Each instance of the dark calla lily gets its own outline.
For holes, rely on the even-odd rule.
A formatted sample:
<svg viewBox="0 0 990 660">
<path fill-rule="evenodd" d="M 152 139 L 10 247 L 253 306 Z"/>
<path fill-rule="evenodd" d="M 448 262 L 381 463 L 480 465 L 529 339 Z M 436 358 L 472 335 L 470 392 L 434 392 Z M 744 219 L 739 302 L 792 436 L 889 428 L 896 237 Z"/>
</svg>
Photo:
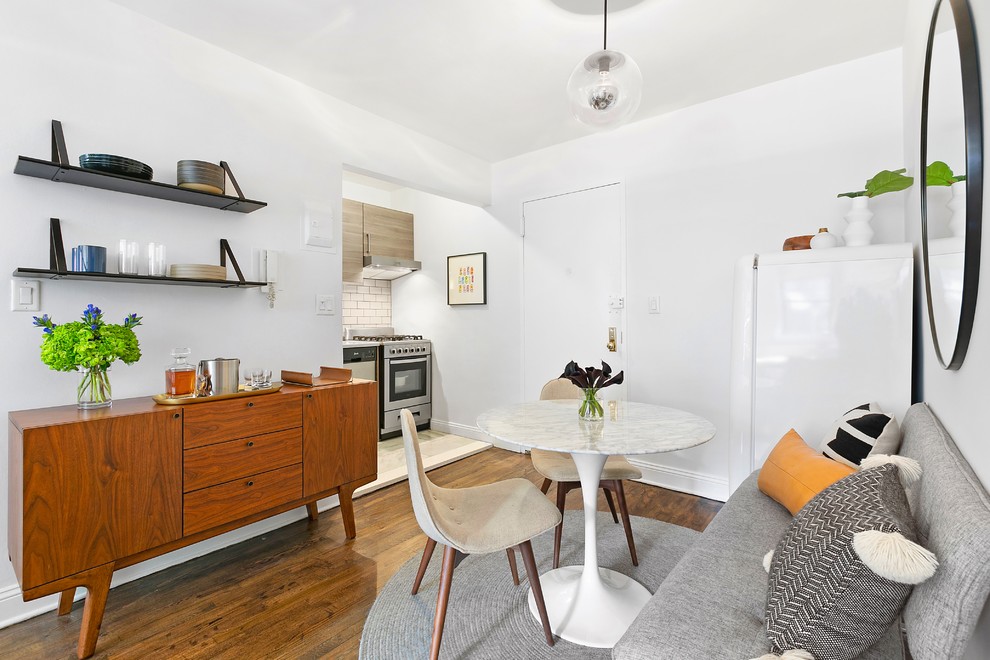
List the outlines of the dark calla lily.
<svg viewBox="0 0 990 660">
<path fill-rule="evenodd" d="M 591 366 L 580 368 L 575 361 L 570 361 L 559 378 L 566 378 L 584 391 L 585 396 L 578 413 L 583 417 L 588 416 L 595 418 L 603 417 L 604 410 L 596 398 L 596 394 L 599 389 L 615 384 L 621 384 L 624 379 L 624 372 L 622 371 L 612 377 L 612 367 L 603 361 L 601 370 Z"/>
</svg>

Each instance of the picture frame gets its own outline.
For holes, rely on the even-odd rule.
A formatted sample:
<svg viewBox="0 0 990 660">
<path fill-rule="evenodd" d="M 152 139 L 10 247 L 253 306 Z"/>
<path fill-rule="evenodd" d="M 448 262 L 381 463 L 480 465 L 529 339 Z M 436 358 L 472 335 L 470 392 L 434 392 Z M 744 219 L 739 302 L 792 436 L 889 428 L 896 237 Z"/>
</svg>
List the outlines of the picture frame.
<svg viewBox="0 0 990 660">
<path fill-rule="evenodd" d="M 482 305 L 487 304 L 487 293 L 486 252 L 472 253 L 448 256 L 447 260 L 448 282 L 448 289 L 447 304 L 451 306 L 458 305 Z"/>
</svg>

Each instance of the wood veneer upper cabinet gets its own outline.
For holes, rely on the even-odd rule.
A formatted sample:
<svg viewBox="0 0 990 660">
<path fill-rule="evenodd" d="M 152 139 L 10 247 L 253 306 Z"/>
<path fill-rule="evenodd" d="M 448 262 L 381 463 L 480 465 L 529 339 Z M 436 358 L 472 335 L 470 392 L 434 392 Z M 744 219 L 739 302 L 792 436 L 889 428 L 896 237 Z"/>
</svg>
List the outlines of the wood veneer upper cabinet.
<svg viewBox="0 0 990 660">
<path fill-rule="evenodd" d="M 363 223 L 363 204 L 352 200 L 344 199 L 343 204 L 342 237 L 342 278 L 344 282 L 360 284 L 362 280 L 364 236 Z"/>
<path fill-rule="evenodd" d="M 9 547 L 16 572 L 25 591 L 54 580 L 168 543 L 182 537 L 182 414 L 173 409 L 129 411 L 126 402 L 70 422 L 60 409 L 54 409 L 50 423 L 30 410 L 21 418 L 12 413 L 9 440 L 10 474 Z"/>
<path fill-rule="evenodd" d="M 412 214 L 367 204 L 364 204 L 363 213 L 364 232 L 365 236 L 364 255 L 381 255 L 410 260 L 414 259 L 414 233 L 413 229 L 414 219 Z"/>
<path fill-rule="evenodd" d="M 414 215 L 409 213 L 344 199 L 343 204 L 342 237 L 342 281 L 358 284 L 362 283 L 363 257 L 371 254 L 413 260 L 414 256 Z"/>
<path fill-rule="evenodd" d="M 375 474 L 377 470 L 378 417 L 377 412 L 377 382 L 369 381 L 348 386 L 313 390 L 305 395 L 303 401 L 303 496 L 308 497 Z"/>
</svg>

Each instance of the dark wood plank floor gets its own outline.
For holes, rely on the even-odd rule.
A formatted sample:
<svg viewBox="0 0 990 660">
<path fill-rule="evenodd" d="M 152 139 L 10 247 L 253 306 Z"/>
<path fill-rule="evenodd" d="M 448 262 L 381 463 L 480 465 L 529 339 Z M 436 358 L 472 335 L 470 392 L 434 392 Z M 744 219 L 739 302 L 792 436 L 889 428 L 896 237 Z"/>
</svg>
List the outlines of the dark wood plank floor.
<svg viewBox="0 0 990 660">
<path fill-rule="evenodd" d="M 112 589 L 97 647 L 97 658 L 356 658 L 365 617 L 378 592 L 403 563 L 420 554 L 425 540 L 412 513 L 407 482 L 402 482 L 354 501 L 358 535 L 352 542 L 345 539 L 338 510 L 324 512 L 316 522 L 300 521 L 266 534 Z M 81 600 L 66 617 L 57 617 L 53 611 L 0 631 L 0 658 L 74 658 L 82 610 Z M 722 503 L 630 482 L 625 489 L 630 513 L 702 530 L 717 512 Z M 523 475 L 538 485 L 542 482 L 527 456 L 495 448 L 430 472 L 431 479 L 440 486 L 471 486 Z M 568 497 L 568 508 L 581 508 L 579 490 Z M 599 494 L 599 510 L 607 510 L 603 497 Z"/>
</svg>

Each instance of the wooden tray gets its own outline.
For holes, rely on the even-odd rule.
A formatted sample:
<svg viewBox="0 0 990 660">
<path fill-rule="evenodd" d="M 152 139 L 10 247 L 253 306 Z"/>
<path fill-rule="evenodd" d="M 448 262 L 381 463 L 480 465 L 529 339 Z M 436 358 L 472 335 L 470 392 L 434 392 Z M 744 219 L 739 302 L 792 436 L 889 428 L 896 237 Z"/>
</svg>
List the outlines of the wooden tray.
<svg viewBox="0 0 990 660">
<path fill-rule="evenodd" d="M 336 384 L 350 382 L 352 379 L 352 369 L 321 366 L 320 373 L 316 376 L 308 372 L 301 372 L 285 370 L 281 370 L 281 377 L 283 382 L 295 385 L 299 385 L 310 387 L 317 385 L 323 385 Z"/>
<path fill-rule="evenodd" d="M 282 387 L 282 382 L 275 382 L 270 388 L 256 389 L 251 389 L 245 385 L 241 385 L 239 392 L 233 393 L 198 397 L 194 396 L 172 397 L 167 394 L 159 394 L 151 396 L 157 404 L 164 405 L 180 405 L 202 403 L 219 400 L 259 395 L 270 394 L 279 391 Z"/>
</svg>

